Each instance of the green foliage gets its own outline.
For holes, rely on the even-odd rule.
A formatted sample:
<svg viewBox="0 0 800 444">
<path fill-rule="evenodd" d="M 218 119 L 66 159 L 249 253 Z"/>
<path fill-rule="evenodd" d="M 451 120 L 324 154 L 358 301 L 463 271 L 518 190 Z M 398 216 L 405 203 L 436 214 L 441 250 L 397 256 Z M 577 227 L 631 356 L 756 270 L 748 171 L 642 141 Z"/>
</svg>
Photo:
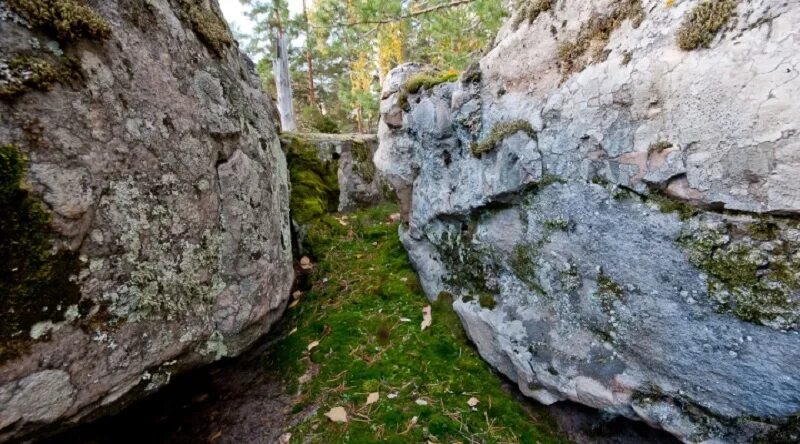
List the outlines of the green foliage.
<svg viewBox="0 0 800 444">
<path fill-rule="evenodd" d="M 111 28 L 107 21 L 86 5 L 83 0 L 7 0 L 8 6 L 23 16 L 33 25 L 42 28 L 60 40 L 67 41 L 83 38 L 106 39 L 111 35 Z"/>
<path fill-rule="evenodd" d="M 677 39 L 678 46 L 682 49 L 688 51 L 700 48 L 708 48 L 719 31 L 725 26 L 736 10 L 737 4 L 737 0 L 704 0 L 693 8 L 686 17 L 678 32 Z"/>
<path fill-rule="evenodd" d="M 324 161 L 319 159 L 317 149 L 313 144 L 303 140 L 302 135 L 283 134 L 283 137 L 289 142 L 283 144 L 287 151 L 287 161 L 289 168 L 291 186 L 290 207 L 293 219 L 300 224 L 305 224 L 330 212 L 336 211 L 338 207 L 339 190 L 338 179 L 338 162 L 334 160 Z"/>
<path fill-rule="evenodd" d="M 444 7 L 433 12 L 412 17 L 401 18 L 420 7 L 417 3 L 398 0 L 321 0 L 308 3 L 308 26 L 302 14 L 290 15 L 285 1 L 265 0 L 245 0 L 256 26 L 247 46 L 249 52 L 271 61 L 274 50 L 272 45 L 276 32 L 277 22 L 274 11 L 278 10 L 282 27 L 292 45 L 289 52 L 292 83 L 296 110 L 312 105 L 324 110 L 342 132 L 375 131 L 379 116 L 379 98 L 381 83 L 389 69 L 408 61 L 424 63 L 441 70 L 451 69 L 462 70 L 492 41 L 506 14 L 503 4 L 495 0 L 476 0 L 453 7 Z M 308 76 L 308 57 L 313 61 L 314 98 L 312 102 Z M 270 66 L 259 70 L 266 84 L 273 83 Z M 450 0 L 431 0 L 424 5 L 432 7 L 449 4 Z"/>
<path fill-rule="evenodd" d="M 317 107 L 308 105 L 302 108 L 300 115 L 300 125 L 310 131 L 322 133 L 337 134 L 341 132 L 338 123 L 329 116 L 327 115 L 323 115 Z"/>
<path fill-rule="evenodd" d="M 349 226 L 322 222 L 323 228 L 312 227 L 311 232 L 321 233 L 311 241 L 315 251 L 321 252 L 312 280 L 313 284 L 302 297 L 299 305 L 289 310 L 278 329 L 285 332 L 276 342 L 262 364 L 284 375 L 288 386 L 300 389 L 294 412 L 314 412 L 291 430 L 293 442 L 380 442 L 397 443 L 430 442 L 535 443 L 568 443 L 541 407 L 523 407 L 514 396 L 503 389 L 503 384 L 466 340 L 458 317 L 452 309 L 453 296 L 443 293 L 436 302 L 430 303 L 420 291 L 420 286 L 397 235 L 397 225 L 385 222 L 389 214 L 398 211 L 393 205 L 358 211 L 348 218 Z M 329 421 L 322 415 L 335 406 L 344 406 L 351 420 L 339 425 Z M 431 304 L 433 323 L 425 332 L 420 330 L 423 306 Z M 297 380 L 313 365 L 316 370 L 309 382 L 300 385 Z M 379 402 L 368 406 L 364 403 L 369 392 L 380 392 Z M 473 395 L 481 401 L 473 411 L 466 403 Z M 320 344 L 309 353 L 305 348 L 314 340 Z M 425 399 L 428 405 L 417 405 L 417 399 Z M 417 417 L 416 425 L 411 424 L 412 417 Z M 389 393 L 398 395 L 390 400 Z"/>
<path fill-rule="evenodd" d="M 0 363 L 17 356 L 29 345 L 27 339 L 30 328 L 37 322 L 62 320 L 68 305 L 77 303 L 80 298 L 79 288 L 69 277 L 77 274 L 79 267 L 76 254 L 64 251 L 54 251 L 51 239 L 50 217 L 40 202 L 22 187 L 27 159 L 12 145 L 0 145 L 0 206 L 3 210 L 0 214 L 0 308 L 4 321 L 0 323 Z"/>
<path fill-rule="evenodd" d="M 190 23 L 193 30 L 201 41 L 215 54 L 220 56 L 225 48 L 234 42 L 225 22 L 217 14 L 214 10 L 207 8 L 202 0 L 180 0 L 180 6 L 184 16 Z"/>
<path fill-rule="evenodd" d="M 566 75 L 583 70 L 587 63 L 593 63 L 605 58 L 603 51 L 612 33 L 626 20 L 632 20 L 634 27 L 638 27 L 646 16 L 641 4 L 641 0 L 616 0 L 611 13 L 607 15 L 596 15 L 582 26 L 576 39 L 560 45 L 558 55 L 561 66 L 562 73 Z M 592 53 L 586 54 L 591 48 L 595 48 Z"/>
<path fill-rule="evenodd" d="M 506 138 L 519 132 L 524 132 L 532 139 L 536 140 L 536 133 L 530 123 L 524 120 L 515 120 L 507 122 L 499 123 L 493 127 L 488 137 L 479 142 L 473 142 L 471 146 L 471 151 L 474 156 L 479 157 L 495 149 L 498 144 Z"/>
</svg>

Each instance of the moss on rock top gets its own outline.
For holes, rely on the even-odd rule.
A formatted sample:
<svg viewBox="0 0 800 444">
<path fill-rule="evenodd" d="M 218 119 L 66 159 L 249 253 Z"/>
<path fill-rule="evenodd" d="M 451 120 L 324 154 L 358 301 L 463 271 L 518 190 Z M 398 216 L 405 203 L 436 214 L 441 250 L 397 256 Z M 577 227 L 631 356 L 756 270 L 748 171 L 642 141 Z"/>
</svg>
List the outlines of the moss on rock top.
<svg viewBox="0 0 800 444">
<path fill-rule="evenodd" d="M 223 19 L 214 11 L 205 7 L 197 0 L 180 0 L 180 6 L 182 11 L 200 40 L 216 55 L 221 55 L 224 49 L 233 43 L 233 39 Z"/>
<path fill-rule="evenodd" d="M 737 0 L 705 0 L 693 8 L 686 17 L 678 32 L 677 40 L 680 48 L 687 51 L 702 48 L 708 48 L 717 34 L 727 23 L 736 11 Z"/>
<path fill-rule="evenodd" d="M 111 35 L 111 28 L 107 21 L 91 8 L 82 0 L 6 0 L 9 6 L 24 17 L 33 25 L 41 28 L 50 33 L 60 40 L 67 41 L 83 38 L 105 39 Z"/>
</svg>

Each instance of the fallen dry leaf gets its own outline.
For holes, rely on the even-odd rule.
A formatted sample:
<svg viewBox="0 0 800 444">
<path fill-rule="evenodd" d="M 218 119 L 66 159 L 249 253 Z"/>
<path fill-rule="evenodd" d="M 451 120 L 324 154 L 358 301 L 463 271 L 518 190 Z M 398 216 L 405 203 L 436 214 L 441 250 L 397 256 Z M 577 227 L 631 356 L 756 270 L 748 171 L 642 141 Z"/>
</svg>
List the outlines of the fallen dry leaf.
<svg viewBox="0 0 800 444">
<path fill-rule="evenodd" d="M 476 398 L 475 397 L 471 397 L 467 402 L 467 404 L 471 407 L 476 407 L 479 403 L 480 401 Z"/>
<path fill-rule="evenodd" d="M 299 290 L 294 291 L 292 294 L 293 299 L 297 300 L 298 299 L 303 295 L 303 292 Z"/>
<path fill-rule="evenodd" d="M 289 308 L 293 308 L 299 304 L 299 300 L 295 300 L 290 303 Z"/>
<path fill-rule="evenodd" d="M 307 347 L 307 350 L 310 351 L 314 348 L 318 346 L 319 345 L 319 341 L 314 341 L 310 343 L 309 343 Z"/>
<path fill-rule="evenodd" d="M 279 438 L 278 444 L 288 444 L 290 443 L 292 434 L 287 432 L 287 433 L 282 434 Z"/>
<path fill-rule="evenodd" d="M 398 397 L 398 394 L 396 393 L 389 393 L 386 398 L 393 399 Z"/>
<path fill-rule="evenodd" d="M 347 413 L 343 407 L 333 407 L 329 412 L 324 415 L 329 418 L 330 421 L 337 423 L 344 423 L 348 422 Z"/>
<path fill-rule="evenodd" d="M 399 213 L 394 213 L 388 216 L 389 223 L 390 222 L 395 223 L 401 220 L 401 214 Z"/>
<path fill-rule="evenodd" d="M 313 268 L 311 261 L 307 256 L 303 256 L 300 261 L 300 268 L 303 270 L 309 270 Z"/>
<path fill-rule="evenodd" d="M 379 399 L 379 392 L 373 392 L 368 395 L 366 402 L 366 405 L 370 405 L 376 403 Z"/>
<path fill-rule="evenodd" d="M 421 399 L 417 399 L 415 402 L 417 405 L 424 406 L 428 405 L 428 403 L 426 400 L 419 398 Z"/>
<path fill-rule="evenodd" d="M 291 335 L 298 331 L 297 327 L 295 327 L 287 334 L 290 335 Z"/>
<path fill-rule="evenodd" d="M 423 331 L 427 328 L 431 326 L 432 322 L 431 307 L 430 305 L 423 307 L 422 311 L 423 313 L 423 319 L 421 323 L 421 330 L 424 330 Z"/>
</svg>

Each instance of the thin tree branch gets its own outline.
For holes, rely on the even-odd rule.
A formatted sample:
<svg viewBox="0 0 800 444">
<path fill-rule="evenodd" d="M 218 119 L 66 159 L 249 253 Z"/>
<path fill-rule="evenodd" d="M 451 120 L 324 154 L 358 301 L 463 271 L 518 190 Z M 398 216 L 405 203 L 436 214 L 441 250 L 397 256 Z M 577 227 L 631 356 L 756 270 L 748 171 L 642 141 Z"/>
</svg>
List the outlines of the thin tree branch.
<svg viewBox="0 0 800 444">
<path fill-rule="evenodd" d="M 378 20 L 370 20 L 357 22 L 341 23 L 337 25 L 347 27 L 351 27 L 359 25 L 371 24 L 376 25 L 386 24 L 404 20 L 444 9 L 455 7 L 473 2 L 475 0 L 456 0 L 445 4 L 437 5 L 422 9 L 403 15 L 395 17 L 391 17 Z"/>
</svg>

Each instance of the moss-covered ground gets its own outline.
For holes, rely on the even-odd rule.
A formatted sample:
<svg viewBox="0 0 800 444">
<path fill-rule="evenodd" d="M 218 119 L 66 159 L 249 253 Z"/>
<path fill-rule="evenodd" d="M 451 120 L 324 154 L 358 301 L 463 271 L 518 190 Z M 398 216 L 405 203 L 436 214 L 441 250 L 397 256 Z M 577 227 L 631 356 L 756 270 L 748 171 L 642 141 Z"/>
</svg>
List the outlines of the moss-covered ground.
<svg viewBox="0 0 800 444">
<path fill-rule="evenodd" d="M 299 392 L 294 410 L 314 412 L 292 431 L 292 442 L 413 443 L 417 442 L 546 443 L 567 442 L 544 411 L 525 407 L 503 388 L 503 383 L 481 359 L 466 339 L 458 318 L 446 297 L 433 305 L 431 328 L 421 331 L 422 309 L 428 304 L 397 235 L 397 223 L 386 222 L 397 209 L 388 205 L 358 212 L 349 216 L 323 216 L 314 223 L 306 241 L 316 257 L 315 268 L 306 275 L 304 293 L 288 311 L 279 330 L 286 332 L 272 347 L 263 364 L 281 374 L 290 390 Z M 344 407 L 348 417 L 347 423 L 334 423 L 324 416 L 332 407 Z M 379 393 L 378 402 L 366 405 L 368 393 Z M 473 409 L 467 403 L 473 396 L 480 402 Z"/>
</svg>

